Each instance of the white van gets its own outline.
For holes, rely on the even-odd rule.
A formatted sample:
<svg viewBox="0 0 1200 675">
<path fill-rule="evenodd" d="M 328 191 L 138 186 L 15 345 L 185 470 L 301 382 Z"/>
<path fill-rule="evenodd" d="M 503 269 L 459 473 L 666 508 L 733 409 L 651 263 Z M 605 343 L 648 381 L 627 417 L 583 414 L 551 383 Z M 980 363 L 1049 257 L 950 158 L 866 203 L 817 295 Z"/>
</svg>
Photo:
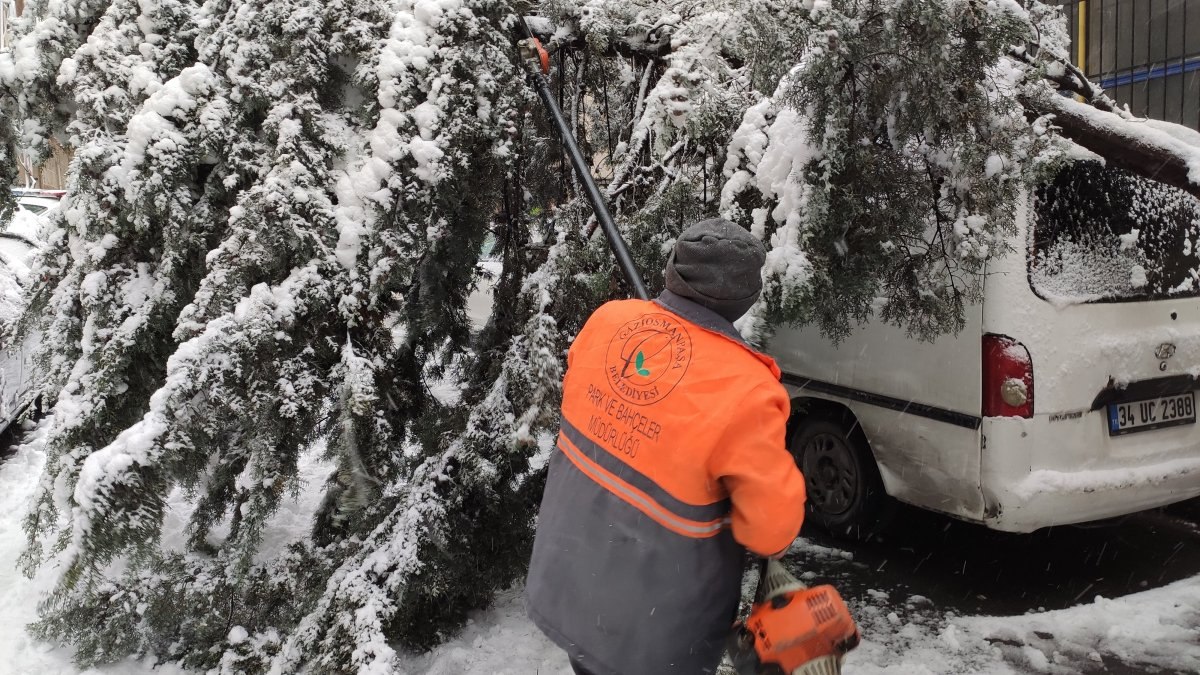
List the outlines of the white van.
<svg viewBox="0 0 1200 675">
<path fill-rule="evenodd" d="M 33 256 L 42 245 L 40 237 L 45 213 L 59 207 L 61 194 L 53 191 L 13 190 L 19 207 L 6 222 L 0 221 L 0 325 L 14 319 L 21 310 L 28 283 L 29 267 Z M 28 336 L 21 345 L 8 345 L 0 334 L 0 453 L 4 450 L 14 431 L 13 423 L 30 411 L 35 410 L 37 394 L 32 382 L 34 346 L 40 341 L 40 335 Z"/>
<path fill-rule="evenodd" d="M 30 407 L 36 395 L 32 390 L 31 377 L 33 370 L 32 358 L 34 339 L 18 346 L 5 344 L 4 335 L 0 335 L 0 453 L 2 453 L 11 435 L 9 426 Z M 37 244 L 23 237 L 6 232 L 0 232 L 0 325 L 15 318 L 20 309 L 25 291 L 23 284 L 27 274 L 29 259 L 36 250 Z"/>
<path fill-rule="evenodd" d="M 965 330 L 930 343 L 907 338 L 905 330 L 874 321 L 836 345 L 812 328 L 780 329 L 767 348 L 780 364 L 796 413 L 789 443 L 807 479 L 811 518 L 835 532 L 871 527 L 885 505 L 884 493 L 900 501 L 1005 531 L 1029 532 L 1042 527 L 1104 519 L 1200 496 L 1200 427 L 1196 423 L 1200 370 L 1200 201 L 1185 193 L 1088 160 L 1073 163 L 1020 204 L 1012 253 L 988 262 L 982 303 L 967 309 Z"/>
</svg>

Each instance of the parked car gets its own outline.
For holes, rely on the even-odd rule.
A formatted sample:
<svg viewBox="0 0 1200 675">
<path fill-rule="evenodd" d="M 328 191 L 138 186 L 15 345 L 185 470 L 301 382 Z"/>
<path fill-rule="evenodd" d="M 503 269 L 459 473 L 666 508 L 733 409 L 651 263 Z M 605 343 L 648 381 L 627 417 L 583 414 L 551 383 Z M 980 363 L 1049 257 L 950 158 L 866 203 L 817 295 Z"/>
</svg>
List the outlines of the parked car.
<svg viewBox="0 0 1200 675">
<path fill-rule="evenodd" d="M 39 234 L 35 229 L 42 223 L 41 219 L 31 217 L 47 215 L 60 207 L 65 191 L 18 188 L 12 188 L 11 192 L 16 202 L 17 210 L 10 219 L 0 230 L 15 233 L 30 239 L 38 239 Z"/>
<path fill-rule="evenodd" d="M 58 207 L 65 192 L 61 190 L 49 190 L 18 188 L 13 188 L 12 192 L 17 201 L 18 207 L 29 212 L 39 215 Z"/>
<path fill-rule="evenodd" d="M 1200 496 L 1200 428 L 1196 423 L 1196 395 L 1200 381 L 1200 201 L 1185 193 L 1091 161 L 1078 161 L 1021 202 L 1011 253 L 988 262 L 982 302 L 967 308 L 965 330 L 927 343 L 909 338 L 903 329 L 873 320 L 836 345 L 812 328 L 781 329 L 767 348 L 780 364 L 797 413 L 789 445 L 806 477 L 811 518 L 835 532 L 869 531 L 891 498 L 999 530 L 1029 532 L 1043 527 L 1104 519 Z"/>
<path fill-rule="evenodd" d="M 40 231 L 45 215 L 59 207 L 61 196 L 60 192 L 19 190 L 13 189 L 19 210 L 0 228 L 0 324 L 9 321 L 19 312 L 27 283 L 29 261 L 40 246 Z M 31 380 L 32 366 L 30 359 L 37 336 L 32 336 L 20 345 L 0 344 L 0 447 L 7 442 L 11 425 L 34 407 L 37 394 Z"/>
<path fill-rule="evenodd" d="M 31 385 L 32 365 L 30 361 L 34 339 L 19 345 L 0 344 L 0 451 L 5 444 L 8 428 L 30 408 L 36 396 Z M 21 308 L 28 260 L 36 248 L 34 243 L 12 234 L 0 232 L 0 325 L 14 319 Z"/>
</svg>

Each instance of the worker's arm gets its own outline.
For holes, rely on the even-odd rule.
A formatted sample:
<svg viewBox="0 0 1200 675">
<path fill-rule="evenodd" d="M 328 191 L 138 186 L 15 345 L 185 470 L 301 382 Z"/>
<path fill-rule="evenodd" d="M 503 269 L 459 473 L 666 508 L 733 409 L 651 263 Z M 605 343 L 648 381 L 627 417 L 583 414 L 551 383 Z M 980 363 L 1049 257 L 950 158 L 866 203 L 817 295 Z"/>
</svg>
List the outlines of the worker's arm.
<svg viewBox="0 0 1200 675">
<path fill-rule="evenodd" d="M 786 392 L 777 382 L 767 382 L 753 390 L 749 396 L 737 403 L 738 409 L 717 450 L 709 459 L 709 474 L 723 483 L 731 498 L 733 535 L 737 541 L 755 554 L 774 557 L 786 550 L 798 534 L 803 520 L 805 495 L 804 482 L 792 456 L 786 448 L 786 428 L 790 407 Z"/>
</svg>

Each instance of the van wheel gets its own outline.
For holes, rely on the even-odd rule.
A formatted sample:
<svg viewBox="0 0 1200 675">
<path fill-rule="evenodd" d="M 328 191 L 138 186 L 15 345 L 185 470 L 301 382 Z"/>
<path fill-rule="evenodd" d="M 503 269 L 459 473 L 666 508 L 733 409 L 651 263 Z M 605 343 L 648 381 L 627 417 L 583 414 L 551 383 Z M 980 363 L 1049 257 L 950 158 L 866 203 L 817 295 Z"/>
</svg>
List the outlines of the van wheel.
<svg viewBox="0 0 1200 675">
<path fill-rule="evenodd" d="M 885 524 L 885 508 L 887 501 L 878 469 L 866 438 L 856 423 L 849 427 L 826 418 L 809 417 L 802 420 L 793 434 L 790 449 L 805 478 L 807 495 L 806 506 L 808 519 L 834 535 L 858 539 L 867 539 Z"/>
</svg>

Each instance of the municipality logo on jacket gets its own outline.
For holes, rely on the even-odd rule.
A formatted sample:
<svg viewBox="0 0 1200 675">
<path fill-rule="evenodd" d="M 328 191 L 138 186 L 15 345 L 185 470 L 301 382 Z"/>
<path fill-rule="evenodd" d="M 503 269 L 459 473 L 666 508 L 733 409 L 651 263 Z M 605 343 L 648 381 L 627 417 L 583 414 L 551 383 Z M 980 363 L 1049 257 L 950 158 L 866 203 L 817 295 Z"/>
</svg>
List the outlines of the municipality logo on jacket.
<svg viewBox="0 0 1200 675">
<path fill-rule="evenodd" d="M 624 324 L 611 339 L 606 357 L 605 367 L 606 377 L 615 394 L 627 402 L 639 405 L 654 404 L 666 397 L 682 379 L 691 360 L 692 342 L 685 326 L 676 318 L 666 314 L 655 313 L 643 315 Z"/>
</svg>

